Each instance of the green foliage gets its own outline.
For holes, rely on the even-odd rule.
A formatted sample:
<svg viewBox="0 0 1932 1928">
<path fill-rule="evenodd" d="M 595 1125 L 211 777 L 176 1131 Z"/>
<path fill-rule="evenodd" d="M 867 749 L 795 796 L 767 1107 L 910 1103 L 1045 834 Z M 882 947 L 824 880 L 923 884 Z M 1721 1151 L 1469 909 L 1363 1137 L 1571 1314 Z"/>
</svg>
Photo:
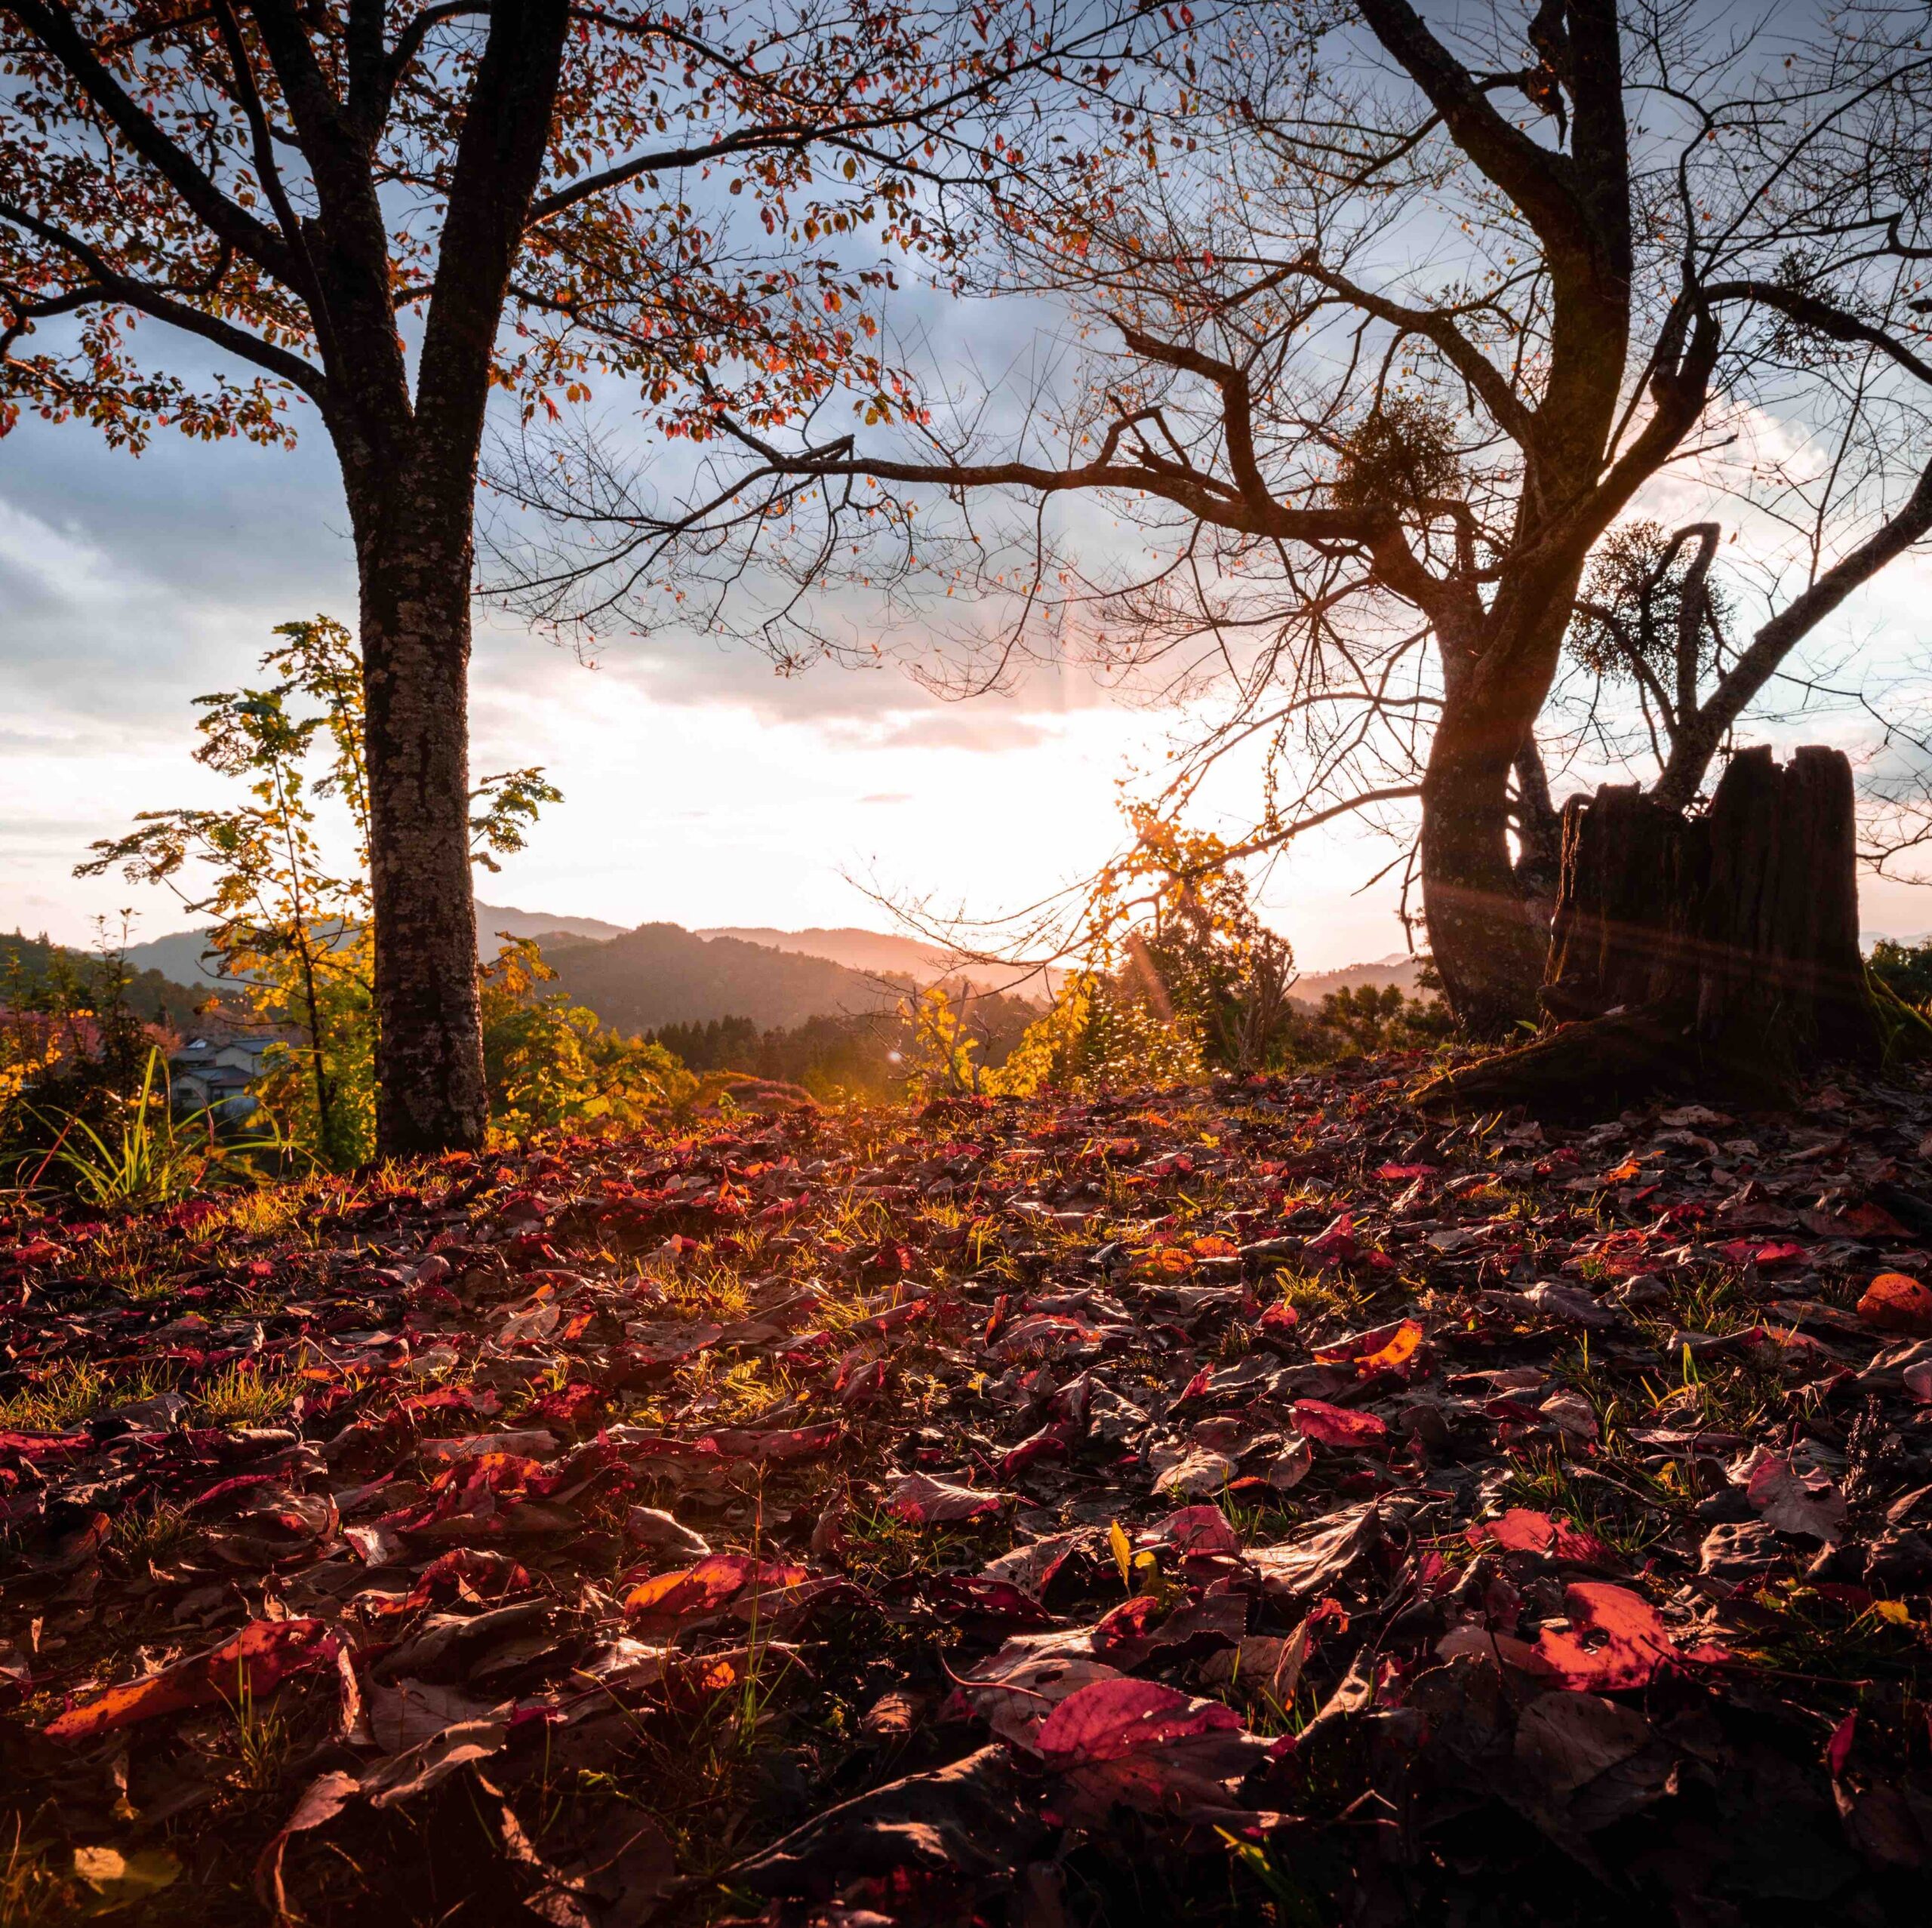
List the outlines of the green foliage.
<svg viewBox="0 0 1932 1928">
<path fill-rule="evenodd" d="M 1675 689 L 1680 635 L 1687 630 L 1694 641 L 1696 670 L 1701 674 L 1712 668 L 1731 604 L 1721 586 L 1693 567 L 1697 550 L 1659 522 L 1638 519 L 1619 524 L 1606 534 L 1592 556 L 1567 641 L 1572 657 L 1592 674 L 1624 684 L 1641 682 L 1647 673 L 1669 691 Z"/>
<path fill-rule="evenodd" d="M 509 941 L 479 977 L 485 1069 L 489 1088 L 493 1128 L 515 1139 L 545 1128 L 633 1125 L 650 1109 L 687 1099 L 695 1092 L 697 1082 L 663 1044 L 630 1037 L 602 1025 L 595 1014 L 559 991 L 543 989 L 557 977 L 534 939 Z"/>
<path fill-rule="evenodd" d="M 1200 1075 L 1201 1063 L 1196 1044 L 1187 1032 L 1129 987 L 1090 969 L 1069 979 L 1050 1010 L 1030 1027 L 1004 1066 L 984 1080 L 984 1088 L 992 1095 L 1026 1096 L 1044 1089 L 1081 1090 L 1121 1085 L 1183 1082 Z"/>
<path fill-rule="evenodd" d="M 217 1137 L 213 1115 L 205 1109 L 180 1119 L 174 1115 L 162 1053 L 150 1049 L 139 1089 L 119 1103 L 118 1121 L 106 1135 L 75 1114 L 49 1118 L 58 1128 L 45 1161 L 66 1176 L 71 1188 L 88 1204 L 100 1209 L 138 1207 L 170 1202 L 212 1182 L 252 1176 L 246 1161 L 252 1153 L 279 1154 L 282 1141 L 272 1133 L 235 1142 Z"/>
<path fill-rule="evenodd" d="M 374 1092 L 368 1036 L 373 1026 L 373 956 L 368 934 L 368 802 L 360 663 L 352 641 L 341 625 L 321 617 L 280 626 L 260 666 L 278 681 L 198 698 L 200 764 L 247 785 L 248 801 L 229 809 L 190 808 L 141 812 L 127 836 L 97 841 L 77 875 L 97 875 L 117 866 L 130 880 L 170 887 L 195 916 L 213 920 L 210 943 L 222 972 L 241 986 L 259 1023 L 284 1032 L 267 1069 L 267 1095 L 288 1115 L 294 1135 L 321 1163 L 342 1169 L 363 1162 L 373 1150 Z M 319 835 L 318 804 L 339 804 L 350 820 L 352 846 L 346 864 L 328 859 Z"/>
<path fill-rule="evenodd" d="M 1867 964 L 1865 981 L 1879 1034 L 1883 1065 L 1888 1069 L 1898 1064 L 1932 1060 L 1932 1018 L 1925 1001 L 1911 1001 L 1878 967 L 1875 958 Z M 1918 954 L 1894 945 L 1891 949 L 1909 959 Z"/>
<path fill-rule="evenodd" d="M 999 1071 L 984 1078 L 981 1088 L 995 1094 L 1188 1081 L 1208 1071 L 1239 1074 L 1327 1062 L 1346 1053 L 1414 1049 L 1442 1042 L 1454 1028 L 1445 1004 L 1405 997 L 1399 989 L 1358 986 L 1327 995 L 1316 1012 L 1293 998 L 1292 953 L 1286 940 L 1261 924 L 1250 903 L 1235 853 L 1212 835 L 1188 832 L 1148 812 L 1134 811 L 1134 848 L 1104 876 L 1088 908 L 1082 967 L 1067 979 L 1052 1010 L 1032 1025 Z M 1438 988 L 1426 959 L 1419 982 Z"/>
<path fill-rule="evenodd" d="M 1384 506 L 1407 512 L 1466 494 L 1456 417 L 1449 410 L 1429 398 L 1395 393 L 1383 398 L 1342 444 L 1331 496 L 1338 507 Z"/>
<path fill-rule="evenodd" d="M 52 946 L 10 950 L 0 958 L 0 1161 L 37 1178 L 45 1174 L 54 1147 L 78 1131 L 112 1135 L 143 1084 L 152 1053 L 168 1035 L 143 1020 L 130 1000 L 139 979 L 103 933 L 99 954 L 85 958 Z"/>
<path fill-rule="evenodd" d="M 1932 1003 L 1932 940 L 1909 945 L 1882 937 L 1875 942 L 1868 960 L 1869 972 L 1902 1001 L 1916 1008 Z"/>
<path fill-rule="evenodd" d="M 973 994 L 955 984 L 903 1001 L 897 1012 L 820 1016 L 795 1025 L 761 1030 L 750 1019 L 739 1016 L 663 1026 L 649 1034 L 694 1072 L 734 1072 L 800 1087 L 823 1100 L 893 1099 L 928 1092 L 974 1089 L 969 1077 L 977 1075 L 982 1090 L 993 1090 L 992 1079 L 1039 1015 L 1038 1007 L 1018 998 L 995 993 Z M 968 1075 L 967 1082 L 949 1084 L 946 1062 Z M 956 1026 L 950 1047 L 943 1041 L 948 1024 Z"/>
<path fill-rule="evenodd" d="M 1147 811 L 1133 812 L 1137 840 L 1128 856 L 1105 875 L 1089 906 L 1082 967 L 1064 986 L 1053 1010 L 1033 1027 L 989 1090 L 1023 1095 L 1046 1087 L 1077 1090 L 1120 1084 L 1186 1081 L 1208 1069 L 1249 1072 L 1280 1062 L 1294 1029 L 1292 953 L 1286 941 L 1261 925 L 1248 901 L 1245 882 L 1224 844 L 1211 834 L 1190 832 Z"/>
<path fill-rule="evenodd" d="M 119 956 L 116 945 L 105 936 L 91 954 L 54 942 L 45 935 L 30 938 L 19 930 L 0 933 L 0 1004 L 10 1010 L 50 1010 L 118 1004 L 146 1023 L 179 1029 L 203 1002 L 205 995 L 171 979 L 156 969 L 134 970 Z M 118 978 L 118 984 L 103 985 L 103 978 Z"/>
<path fill-rule="evenodd" d="M 1318 1022 L 1343 1041 L 1346 1048 L 1364 1053 L 1426 1047 L 1446 1041 L 1454 1026 L 1446 1005 L 1406 997 L 1398 986 L 1361 985 L 1327 993 L 1321 1001 Z"/>
<path fill-rule="evenodd" d="M 320 617 L 279 626 L 260 666 L 272 680 L 263 687 L 201 696 L 198 762 L 246 784 L 248 801 L 227 809 L 177 809 L 140 813 L 128 835 L 98 842 L 77 875 L 99 875 L 117 866 L 130 880 L 169 887 L 195 916 L 212 920 L 210 946 L 263 1029 L 275 1037 L 257 1090 L 307 1156 L 334 1170 L 353 1169 L 373 1156 L 376 1105 L 369 809 L 362 665 L 355 641 L 343 625 Z M 533 767 L 487 777 L 471 796 L 473 859 L 494 871 L 497 856 L 523 849 L 527 828 L 561 794 Z M 346 820 L 346 849 L 331 857 L 323 843 L 323 810 Z M 559 1090 L 576 1088 L 581 1069 L 559 1066 Z M 568 1026 L 552 1029 L 560 1047 Z"/>
<path fill-rule="evenodd" d="M 721 1071 L 755 1072 L 762 1038 L 758 1025 L 749 1017 L 728 1016 L 720 1019 L 665 1025 L 648 1035 L 694 1072 Z"/>
<path fill-rule="evenodd" d="M 903 1053 L 909 1095 L 918 1098 L 977 1094 L 982 1087 L 983 1068 L 978 1061 L 983 1041 L 968 1028 L 964 1018 L 968 1001 L 963 997 L 956 1001 L 944 986 L 935 985 L 903 1004 L 900 1012 L 909 1029 L 909 1049 Z"/>
</svg>

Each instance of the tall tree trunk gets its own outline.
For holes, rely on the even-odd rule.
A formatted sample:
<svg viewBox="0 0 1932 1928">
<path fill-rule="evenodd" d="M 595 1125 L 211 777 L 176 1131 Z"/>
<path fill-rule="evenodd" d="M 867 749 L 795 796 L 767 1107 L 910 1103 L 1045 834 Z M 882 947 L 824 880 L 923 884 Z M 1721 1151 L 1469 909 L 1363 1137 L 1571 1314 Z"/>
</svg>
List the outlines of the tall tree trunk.
<svg viewBox="0 0 1932 1928">
<path fill-rule="evenodd" d="M 1464 693 L 1447 696 L 1432 745 L 1423 788 L 1420 869 L 1429 944 L 1450 1008 L 1464 1029 L 1476 1037 L 1498 1038 L 1534 1011 L 1546 946 L 1546 931 L 1512 864 L 1509 844 L 1509 777 L 1524 736 L 1513 717 L 1485 715 L 1479 700 Z"/>
<path fill-rule="evenodd" d="M 471 530 L 473 491 L 466 478 L 433 482 L 417 478 L 386 490 L 375 513 L 358 517 L 361 637 L 366 696 L 377 1015 L 380 1043 L 377 1148 L 388 1156 L 478 1147 L 487 1128 L 469 847 L 467 695 L 472 562 Z"/>
</svg>

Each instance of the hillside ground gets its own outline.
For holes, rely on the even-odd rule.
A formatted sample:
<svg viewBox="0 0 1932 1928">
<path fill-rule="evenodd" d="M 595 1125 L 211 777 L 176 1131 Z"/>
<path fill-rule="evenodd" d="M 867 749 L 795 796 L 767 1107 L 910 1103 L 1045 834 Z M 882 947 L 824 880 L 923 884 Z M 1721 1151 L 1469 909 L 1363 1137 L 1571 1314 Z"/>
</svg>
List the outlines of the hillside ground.
<svg viewBox="0 0 1932 1928">
<path fill-rule="evenodd" d="M 1392 1059 L 1297 1078 L 1074 1099 L 742 1117 L 237 1194 L 91 1222 L 17 1200 L 0 1228 L 0 1916 L 9 1922 L 775 1923 L 1876 1923 L 1918 1919 L 1931 1841 L 1932 1086 L 1822 1086 L 1777 1115 L 1658 1108 L 1564 1130 L 1510 1116 L 1445 1122 L 1410 1105 L 1418 1063 Z"/>
</svg>

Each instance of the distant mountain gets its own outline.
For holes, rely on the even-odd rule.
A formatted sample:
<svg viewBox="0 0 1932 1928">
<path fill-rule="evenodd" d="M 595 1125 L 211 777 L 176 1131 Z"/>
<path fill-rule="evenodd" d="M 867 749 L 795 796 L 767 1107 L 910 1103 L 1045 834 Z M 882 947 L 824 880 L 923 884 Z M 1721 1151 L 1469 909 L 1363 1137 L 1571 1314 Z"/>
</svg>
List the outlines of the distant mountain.
<svg viewBox="0 0 1932 1928">
<path fill-rule="evenodd" d="M 902 992 L 838 962 L 722 935 L 709 939 L 673 924 L 657 922 L 603 941 L 578 940 L 545 949 L 563 987 L 608 1023 L 632 1032 L 732 1016 L 747 1017 L 762 1028 L 790 1027 L 816 1016 L 854 1013 L 891 1007 Z"/>
<path fill-rule="evenodd" d="M 892 972 L 923 979 L 944 973 L 950 954 L 945 948 L 906 937 L 854 927 L 811 927 L 799 930 L 730 927 L 702 929 L 694 934 L 709 940 L 724 937 L 786 952 L 822 958 L 860 972 Z"/>
<path fill-rule="evenodd" d="M 1057 971 L 1037 972 L 1017 982 L 1014 970 L 1001 966 L 952 965 L 952 953 L 945 947 L 905 936 L 849 927 L 783 930 L 773 928 L 727 927 L 703 929 L 695 934 L 707 939 L 732 939 L 786 952 L 825 958 L 863 973 L 890 973 L 910 977 L 921 985 L 961 977 L 980 987 L 1012 991 L 1014 995 L 1041 999 L 1042 977 L 1055 985 L 1063 973 Z"/>
<path fill-rule="evenodd" d="M 203 960 L 208 952 L 208 935 L 204 932 L 190 931 L 173 933 L 146 942 L 128 945 L 125 953 L 128 963 L 136 970 L 153 970 L 180 984 L 197 987 L 204 993 L 211 987 L 227 986 L 231 981 L 212 969 L 212 955 L 205 965 Z"/>
<path fill-rule="evenodd" d="M 60 958 L 88 984 L 99 961 L 88 953 L 16 933 L 0 933 L 0 1005 L 7 1003 L 11 982 L 26 989 L 46 983 Z M 195 1006 L 207 1001 L 209 989 L 205 984 L 198 988 L 134 960 L 131 951 L 126 961 L 133 974 L 123 993 L 128 1007 L 145 1019 L 178 1026 L 189 1022 Z"/>
<path fill-rule="evenodd" d="M 575 939 L 604 939 L 623 934 L 623 927 L 600 920 L 478 903 L 475 906 L 480 943 L 486 955 L 494 955 L 497 947 L 491 940 L 500 933 L 515 937 L 564 935 Z M 186 930 L 127 947 L 128 964 L 138 970 L 152 969 L 180 984 L 205 988 L 228 984 L 231 980 L 213 969 L 207 933 Z"/>
<path fill-rule="evenodd" d="M 1379 988 L 1395 984 L 1407 997 L 1419 995 L 1417 978 L 1421 966 L 1418 959 L 1405 953 L 1396 953 L 1376 961 L 1352 964 L 1331 971 L 1304 974 L 1292 986 L 1291 995 L 1312 1005 L 1331 992 L 1366 985 Z"/>
<path fill-rule="evenodd" d="M 541 936 L 558 933 L 576 937 L 603 940 L 624 935 L 626 927 L 595 918 L 574 917 L 543 912 L 530 912 L 513 907 L 494 906 L 478 903 L 475 906 L 478 930 L 488 950 L 488 939 L 500 933 L 514 937 Z"/>
</svg>

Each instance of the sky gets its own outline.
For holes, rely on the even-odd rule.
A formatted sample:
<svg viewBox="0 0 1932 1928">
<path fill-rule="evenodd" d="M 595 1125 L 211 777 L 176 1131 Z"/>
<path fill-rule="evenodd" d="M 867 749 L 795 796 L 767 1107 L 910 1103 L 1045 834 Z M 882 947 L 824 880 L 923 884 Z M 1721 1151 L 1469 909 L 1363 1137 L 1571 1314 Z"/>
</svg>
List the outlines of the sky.
<svg viewBox="0 0 1932 1928">
<path fill-rule="evenodd" d="M 950 703 L 932 698 L 897 666 L 857 671 L 828 664 L 786 680 L 752 650 L 694 635 L 608 640 L 592 667 L 541 634 L 491 617 L 479 633 L 473 673 L 474 770 L 543 764 L 566 796 L 481 892 L 488 901 L 632 924 L 891 926 L 869 890 L 983 916 L 1009 909 L 1078 878 L 1117 841 L 1116 780 L 1158 762 L 1173 719 L 1114 705 L 1078 671 L 1036 673 L 1017 694 Z M 163 891 L 70 874 L 92 840 L 119 834 L 139 810 L 216 801 L 228 786 L 192 762 L 195 696 L 246 681 L 275 623 L 320 612 L 353 620 L 352 562 L 332 460 L 319 434 L 291 454 L 158 437 L 138 460 L 110 450 L 85 429 L 26 421 L 0 445 L 0 676 L 8 690 L 0 753 L 0 924 L 85 943 L 97 918 L 132 909 L 137 939 L 181 928 L 188 920 Z M 1342 837 L 1275 871 L 1263 901 L 1312 970 L 1388 954 L 1403 942 L 1389 893 L 1352 894 L 1389 853 L 1380 842 Z"/>
<path fill-rule="evenodd" d="M 480 629 L 472 677 L 475 770 L 543 764 L 566 796 L 482 891 L 488 901 L 621 922 L 891 927 L 891 914 L 869 891 L 984 917 L 1014 909 L 1085 875 L 1115 846 L 1118 781 L 1157 766 L 1175 718 L 1116 705 L 1078 669 L 1035 672 L 1017 693 L 947 703 L 931 696 L 897 666 L 855 671 L 828 663 L 786 680 L 752 650 L 696 635 L 608 639 L 593 667 L 552 640 L 496 617 Z M 225 783 L 192 763 L 194 696 L 246 681 L 274 623 L 320 612 L 353 620 L 352 564 L 331 457 L 318 433 L 292 454 L 159 437 L 138 460 L 110 450 L 87 430 L 26 421 L 0 444 L 0 675 L 8 693 L 0 742 L 0 924 L 85 944 L 99 918 L 131 909 L 137 939 L 181 928 L 189 920 L 162 891 L 70 874 L 92 840 L 119 834 L 138 810 L 217 800 Z M 1394 853 L 1384 839 L 1343 830 L 1300 844 L 1265 880 L 1260 902 L 1310 970 L 1383 956 L 1403 947 L 1393 884 L 1361 890 Z M 1915 634 L 1932 588 L 1932 561 L 1909 560 L 1866 594 L 1842 629 L 1871 652 Z M 1913 934 L 1932 927 L 1932 889 L 1866 879 L 1862 904 L 1867 930 Z M 1857 744 L 1857 730 L 1829 720 L 1796 733 Z"/>
<path fill-rule="evenodd" d="M 923 899 L 938 911 L 996 917 L 1088 875 L 1118 844 L 1118 784 L 1158 767 L 1177 718 L 1117 704 L 1077 669 L 1038 670 L 1016 692 L 946 704 L 892 664 L 862 672 L 826 663 L 788 681 L 753 650 L 691 633 L 605 638 L 594 667 L 528 627 L 486 615 L 472 667 L 472 769 L 478 773 L 538 763 L 565 795 L 481 893 L 489 902 L 629 924 L 892 926 L 885 899 Z M 97 919 L 131 910 L 137 939 L 181 928 L 190 920 L 162 891 L 71 874 L 92 841 L 125 832 L 137 810 L 218 800 L 229 786 L 192 762 L 195 695 L 247 681 L 274 623 L 321 612 L 353 623 L 353 571 L 345 515 L 328 441 L 312 419 L 296 453 L 192 443 L 163 432 L 138 460 L 109 449 L 91 430 L 27 420 L 0 445 L 0 925 L 86 943 Z M 1398 852 L 1373 831 L 1344 826 L 1298 842 L 1260 881 L 1260 906 L 1310 970 L 1380 957 L 1404 948 L 1394 881 L 1363 887 Z M 909 293 L 909 312 L 947 376 L 1052 356 L 1063 323 L 1023 303 L 987 306 Z M 1824 644 L 1875 660 L 1915 643 L 1932 592 L 1932 558 L 1900 563 L 1856 602 Z M 1862 908 L 1868 933 L 1932 930 L 1932 888 L 1866 879 Z M 1794 730 L 1758 729 L 1757 740 L 1861 743 L 1860 725 L 1824 718 Z M 1235 791 L 1206 826 L 1237 831 L 1257 800 Z M 1688 498 L 1654 505 L 1674 521 L 1702 506 Z M 1558 782 L 1558 796 L 1602 773 L 1582 770 Z"/>
</svg>

